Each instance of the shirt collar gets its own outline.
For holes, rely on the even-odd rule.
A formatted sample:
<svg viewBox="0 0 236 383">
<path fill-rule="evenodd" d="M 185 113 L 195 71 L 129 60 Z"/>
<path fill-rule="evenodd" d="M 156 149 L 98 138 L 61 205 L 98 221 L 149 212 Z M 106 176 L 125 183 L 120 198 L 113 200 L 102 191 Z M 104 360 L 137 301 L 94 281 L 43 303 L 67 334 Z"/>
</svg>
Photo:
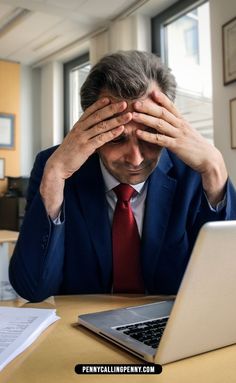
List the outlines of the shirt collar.
<svg viewBox="0 0 236 383">
<path fill-rule="evenodd" d="M 101 170 L 103 177 L 105 185 L 106 192 L 108 192 L 110 191 L 120 183 L 115 177 L 111 175 L 104 165 L 101 159 L 102 158 L 99 158 Z M 134 185 L 130 185 L 138 192 L 136 193 L 141 193 L 143 189 L 145 182 L 145 181 Z"/>
</svg>

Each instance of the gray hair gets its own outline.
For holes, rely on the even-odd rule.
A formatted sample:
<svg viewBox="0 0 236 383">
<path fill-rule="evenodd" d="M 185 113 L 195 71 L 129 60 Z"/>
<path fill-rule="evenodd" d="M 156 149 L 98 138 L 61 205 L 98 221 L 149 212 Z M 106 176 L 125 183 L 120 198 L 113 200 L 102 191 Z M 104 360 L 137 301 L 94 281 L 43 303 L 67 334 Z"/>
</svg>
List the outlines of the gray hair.
<svg viewBox="0 0 236 383">
<path fill-rule="evenodd" d="M 132 50 L 128 51 L 120 51 L 116 53 L 105 55 L 90 71 L 86 80 L 81 88 L 81 105 L 84 110 L 95 102 L 99 97 L 102 90 L 108 90 L 112 95 L 121 99 L 136 99 L 144 95 L 148 90 L 148 88 L 153 80 L 160 87 L 161 91 L 174 102 L 176 90 L 176 83 L 175 78 L 171 72 L 161 61 L 159 57 L 152 53 L 143 52 L 141 51 Z"/>
</svg>

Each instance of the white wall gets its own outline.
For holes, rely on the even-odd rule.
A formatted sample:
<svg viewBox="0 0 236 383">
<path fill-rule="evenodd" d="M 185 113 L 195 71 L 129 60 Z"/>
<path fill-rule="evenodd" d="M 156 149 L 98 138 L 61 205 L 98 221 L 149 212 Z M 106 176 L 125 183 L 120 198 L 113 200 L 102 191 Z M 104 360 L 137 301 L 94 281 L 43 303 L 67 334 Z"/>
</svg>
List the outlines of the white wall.
<svg viewBox="0 0 236 383">
<path fill-rule="evenodd" d="M 27 177 L 30 173 L 36 153 L 41 149 L 41 117 L 40 108 L 41 102 L 40 98 L 41 94 L 41 80 L 40 69 L 33 69 L 28 66 L 21 66 L 21 124 L 20 122 L 21 130 L 21 140 L 20 145 L 21 149 L 20 164 L 20 174 Z"/>
<path fill-rule="evenodd" d="M 51 146 L 59 144 L 63 138 L 63 64 L 58 62 L 50 62 L 42 67 L 41 84 L 41 148 L 44 149 Z"/>
<path fill-rule="evenodd" d="M 109 52 L 114 52 L 118 50 L 126 50 L 135 49 L 142 50 L 151 51 L 151 26 L 150 17 L 140 14 L 136 14 L 120 20 L 115 21 L 111 23 L 107 31 L 104 32 L 95 37 L 90 40 L 90 60 L 93 65 L 105 54 Z"/>
<path fill-rule="evenodd" d="M 94 37 L 90 39 L 89 46 L 90 61 L 93 66 L 97 61 L 97 60 L 108 52 L 109 52 L 109 46 L 108 33 L 109 32 L 105 31 Z"/>
<path fill-rule="evenodd" d="M 224 1 L 220 0 L 210 0 L 211 33 L 212 45 L 212 64 L 213 86 L 213 109 L 214 131 L 215 144 L 221 151 L 225 159 L 230 176 L 236 186 L 236 149 L 231 149 L 230 134 L 230 123 L 229 100 L 236 97 L 236 82 L 233 83 L 226 86 L 223 85 L 223 73 L 222 50 L 222 25 L 236 16 L 236 0 L 228 0 Z"/>
</svg>

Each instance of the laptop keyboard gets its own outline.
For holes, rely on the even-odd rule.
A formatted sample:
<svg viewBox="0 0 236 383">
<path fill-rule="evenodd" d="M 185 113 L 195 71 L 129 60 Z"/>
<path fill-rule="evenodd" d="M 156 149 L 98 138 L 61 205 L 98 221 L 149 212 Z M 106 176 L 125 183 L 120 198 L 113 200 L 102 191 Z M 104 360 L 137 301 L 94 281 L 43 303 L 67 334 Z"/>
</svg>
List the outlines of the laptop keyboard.
<svg viewBox="0 0 236 383">
<path fill-rule="evenodd" d="M 164 318 L 159 318 L 154 320 L 136 323 L 135 324 L 131 324 L 119 327 L 116 327 L 115 329 L 145 344 L 146 345 L 150 346 L 153 348 L 157 348 L 160 342 L 161 337 L 163 333 L 167 322 L 169 317 L 162 317 Z"/>
</svg>

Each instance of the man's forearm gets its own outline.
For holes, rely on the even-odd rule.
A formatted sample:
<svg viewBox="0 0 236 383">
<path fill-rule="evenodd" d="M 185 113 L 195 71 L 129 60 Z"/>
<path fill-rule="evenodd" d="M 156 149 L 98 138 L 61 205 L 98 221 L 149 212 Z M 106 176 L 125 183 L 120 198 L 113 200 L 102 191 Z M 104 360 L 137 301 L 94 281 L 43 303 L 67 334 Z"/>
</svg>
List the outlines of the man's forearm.
<svg viewBox="0 0 236 383">
<path fill-rule="evenodd" d="M 9 273 L 10 281 L 17 293 L 24 298 L 31 301 L 40 301 L 45 299 L 49 296 L 54 295 L 58 293 L 63 275 L 64 253 L 64 238 L 65 224 L 53 225 L 45 211 L 45 207 L 39 193 L 36 193 L 31 204 L 28 208 L 25 215 L 24 220 L 14 253 L 11 258 Z"/>
<path fill-rule="evenodd" d="M 217 205 L 224 198 L 226 182 L 227 182 L 228 176 L 227 170 L 222 156 L 220 152 L 218 152 L 218 157 L 214 163 L 210 164 L 207 170 L 201 174 L 202 180 L 203 188 L 207 196 L 209 202 L 213 207 Z"/>
<path fill-rule="evenodd" d="M 53 221 L 58 215 L 60 211 L 63 202 L 64 194 L 64 190 L 65 180 L 57 175 L 53 167 L 46 166 L 40 186 L 40 193 L 45 206 L 46 211 Z"/>
</svg>

